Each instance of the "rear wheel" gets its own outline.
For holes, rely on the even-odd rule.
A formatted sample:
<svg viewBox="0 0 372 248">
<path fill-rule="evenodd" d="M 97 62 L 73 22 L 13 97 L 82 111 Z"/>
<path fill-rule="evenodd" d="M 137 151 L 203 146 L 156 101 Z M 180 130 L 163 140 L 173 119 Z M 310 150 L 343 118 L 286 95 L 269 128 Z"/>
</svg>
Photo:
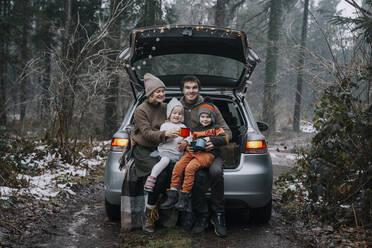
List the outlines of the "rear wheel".
<svg viewBox="0 0 372 248">
<path fill-rule="evenodd" d="M 264 206 L 265 207 L 257 208 L 251 208 L 250 211 L 250 218 L 254 223 L 259 224 L 265 224 L 271 219 L 272 205 L 272 199 L 270 199 L 269 203 Z"/>
<path fill-rule="evenodd" d="M 113 221 L 116 221 L 120 219 L 120 205 L 118 205 L 110 204 L 105 198 L 105 207 L 106 213 L 109 219 Z"/>
</svg>

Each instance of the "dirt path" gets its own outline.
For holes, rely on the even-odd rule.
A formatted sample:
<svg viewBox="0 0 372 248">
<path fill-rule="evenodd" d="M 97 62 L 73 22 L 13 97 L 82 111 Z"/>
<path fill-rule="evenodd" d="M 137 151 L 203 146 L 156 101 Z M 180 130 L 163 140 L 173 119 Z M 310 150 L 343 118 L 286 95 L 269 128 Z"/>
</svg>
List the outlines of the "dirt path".
<svg viewBox="0 0 372 248">
<path fill-rule="evenodd" d="M 222 239 L 217 237 L 211 228 L 201 235 L 193 235 L 188 231 L 184 231 L 181 227 L 171 228 L 163 228 L 159 227 L 153 235 L 146 235 L 140 230 L 120 235 L 120 222 L 110 222 L 105 215 L 102 178 L 84 186 L 82 185 L 75 189 L 76 195 L 67 196 L 68 200 L 63 200 L 64 207 L 58 204 L 59 208 L 54 210 L 55 214 L 51 217 L 45 215 L 37 221 L 27 224 L 28 228 L 19 241 L 7 243 L 4 247 L 41 247 L 66 248 L 119 247 L 123 248 L 136 247 L 171 247 L 222 248 L 258 247 L 262 248 L 271 247 L 279 248 L 296 247 L 305 247 L 303 243 L 296 239 L 292 227 L 281 214 L 274 210 L 280 208 L 280 204 L 276 201 L 274 189 L 273 210 L 272 218 L 268 224 L 259 226 L 249 223 L 248 213 L 236 210 L 227 212 L 228 237 Z M 293 166 L 293 162 L 288 156 L 290 149 L 281 149 L 288 144 L 277 144 L 269 150 L 272 154 L 274 177 L 286 172 Z"/>
<path fill-rule="evenodd" d="M 63 209 L 53 217 L 30 226 L 29 230 L 24 236 L 23 241 L 11 247 L 47 247 L 60 248 L 64 247 L 72 248 L 77 247 L 81 248 L 102 247 L 208 247 L 214 248 L 225 247 L 274 247 L 278 248 L 285 247 L 304 247 L 291 233 L 291 226 L 286 225 L 282 216 L 274 210 L 271 221 L 266 225 L 259 226 L 249 223 L 246 213 L 239 211 L 227 211 L 227 217 L 228 237 L 224 239 L 218 238 L 210 227 L 203 235 L 193 235 L 179 227 L 173 228 L 158 228 L 156 233 L 152 235 L 145 235 L 139 230 L 124 235 L 120 235 L 120 222 L 110 222 L 105 215 L 103 196 L 103 182 L 99 181 L 91 184 L 78 190 L 77 194 L 71 198 Z M 277 175 L 289 169 L 289 166 L 278 166 L 274 165 L 274 173 Z M 274 199 L 274 209 L 276 204 Z"/>
<path fill-rule="evenodd" d="M 25 244 L 21 244 L 14 247 L 42 247 L 65 248 L 84 247 L 88 248 L 99 247 L 120 247 L 120 240 L 119 235 L 120 227 L 120 223 L 109 221 L 105 215 L 103 197 L 103 182 L 96 182 L 81 190 L 71 199 L 65 209 L 47 221 L 49 223 L 40 223 L 31 230 L 29 235 L 24 238 L 28 242 Z"/>
</svg>

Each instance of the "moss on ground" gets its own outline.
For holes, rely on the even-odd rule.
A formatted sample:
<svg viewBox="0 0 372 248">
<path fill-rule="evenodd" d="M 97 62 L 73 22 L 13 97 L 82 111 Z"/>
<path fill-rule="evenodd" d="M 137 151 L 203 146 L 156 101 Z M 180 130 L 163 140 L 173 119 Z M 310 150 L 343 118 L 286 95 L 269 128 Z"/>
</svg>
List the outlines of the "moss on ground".
<svg viewBox="0 0 372 248">
<path fill-rule="evenodd" d="M 192 242 L 191 235 L 183 230 L 182 228 L 176 227 L 174 228 L 169 228 L 157 229 L 156 233 L 150 234 L 145 234 L 140 230 L 134 232 L 126 233 L 121 233 L 121 238 L 122 242 L 120 248 L 134 248 L 132 247 L 140 248 L 187 248 L 192 246 Z"/>
</svg>

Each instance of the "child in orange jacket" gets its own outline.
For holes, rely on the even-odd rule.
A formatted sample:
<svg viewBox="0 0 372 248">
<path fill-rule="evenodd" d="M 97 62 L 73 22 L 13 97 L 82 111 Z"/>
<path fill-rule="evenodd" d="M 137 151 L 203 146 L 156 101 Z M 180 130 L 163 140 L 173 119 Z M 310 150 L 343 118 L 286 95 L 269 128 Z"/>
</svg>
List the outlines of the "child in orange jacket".
<svg viewBox="0 0 372 248">
<path fill-rule="evenodd" d="M 180 210 L 185 210 L 189 200 L 194 182 L 194 177 L 197 170 L 208 167 L 211 165 L 214 159 L 218 154 L 218 149 L 213 149 L 210 151 L 204 151 L 199 145 L 210 141 L 215 147 L 225 145 L 229 142 L 229 138 L 225 133 L 223 129 L 215 125 L 215 109 L 213 103 L 202 103 L 198 108 L 199 124 L 196 129 L 192 130 L 192 137 L 196 145 L 193 146 L 194 152 L 185 152 L 181 159 L 176 163 L 172 173 L 172 177 L 170 190 L 167 191 L 167 199 L 164 203 L 160 205 L 160 209 L 169 209 L 175 207 Z M 178 189 L 183 175 L 184 173 L 184 178 L 181 191 L 178 195 Z M 198 141 L 198 139 L 204 139 L 204 141 Z M 201 151 L 197 150 L 198 148 L 202 149 Z"/>
</svg>

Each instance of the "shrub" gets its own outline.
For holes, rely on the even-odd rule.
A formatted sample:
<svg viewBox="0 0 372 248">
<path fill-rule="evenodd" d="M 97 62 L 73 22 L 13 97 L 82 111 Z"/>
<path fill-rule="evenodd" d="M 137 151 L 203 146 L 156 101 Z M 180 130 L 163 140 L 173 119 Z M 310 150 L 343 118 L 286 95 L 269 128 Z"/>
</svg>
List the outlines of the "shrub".
<svg viewBox="0 0 372 248">
<path fill-rule="evenodd" d="M 314 126 L 317 132 L 313 139 L 311 148 L 302 154 L 302 158 L 297 161 L 297 175 L 288 178 L 294 182 L 308 192 L 307 201 L 304 212 L 317 216 L 324 222 L 347 224 L 355 223 L 364 225 L 371 223 L 372 199 L 372 168 L 371 117 L 372 109 L 371 105 L 367 106 L 352 94 L 358 91 L 358 85 L 352 79 L 346 78 L 339 84 L 333 85 L 325 90 L 315 109 Z M 289 189 L 284 196 L 293 195 L 293 189 Z M 299 185 L 298 180 L 302 182 Z"/>
</svg>

